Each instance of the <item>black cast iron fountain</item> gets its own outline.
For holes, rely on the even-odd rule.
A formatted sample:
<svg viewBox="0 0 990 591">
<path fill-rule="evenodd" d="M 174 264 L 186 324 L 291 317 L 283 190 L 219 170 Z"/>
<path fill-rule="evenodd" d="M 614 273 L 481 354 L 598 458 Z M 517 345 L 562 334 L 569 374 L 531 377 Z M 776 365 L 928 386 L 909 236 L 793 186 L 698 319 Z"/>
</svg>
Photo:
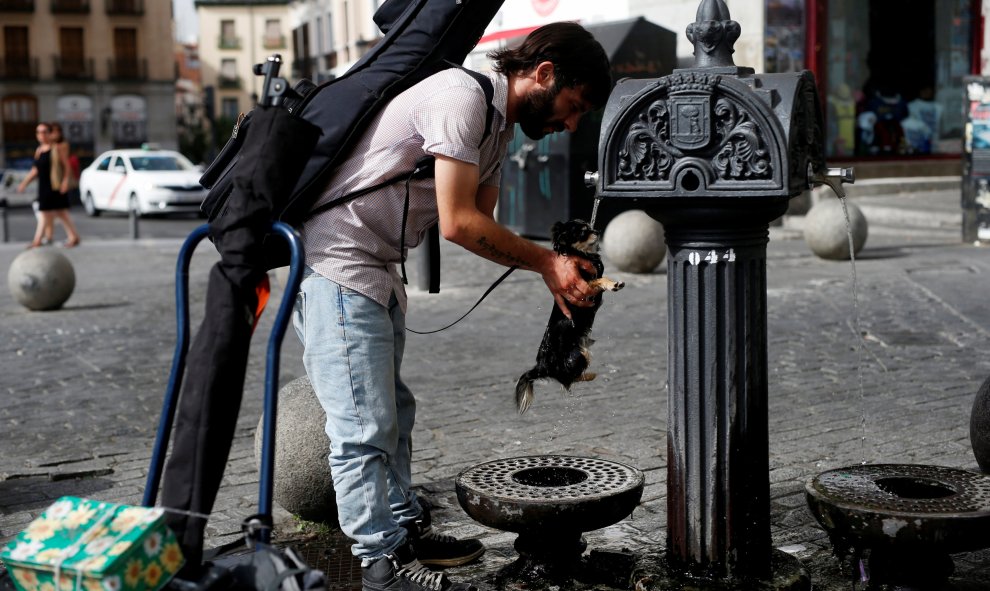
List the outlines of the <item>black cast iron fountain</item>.
<svg viewBox="0 0 990 591">
<path fill-rule="evenodd" d="M 824 159 L 822 114 L 816 82 L 810 72 L 762 74 L 734 64 L 731 53 L 741 31 L 722 0 L 703 0 L 687 33 L 695 48 L 695 66 L 658 79 L 619 81 L 605 107 L 599 150 L 599 171 L 588 176 L 601 198 L 642 209 L 663 223 L 668 249 L 668 320 L 667 549 L 645 556 L 634 579 L 637 591 L 689 588 L 707 589 L 810 589 L 810 579 L 797 559 L 772 548 L 770 532 L 766 272 L 766 252 L 770 222 L 786 212 L 788 201 L 816 184 L 828 183 L 842 195 L 841 182 L 852 182 L 852 170 L 827 169 Z"/>
<path fill-rule="evenodd" d="M 481 464 L 461 472 L 454 481 L 460 506 L 475 520 L 490 527 L 519 534 L 514 544 L 519 556 L 516 561 L 500 569 L 493 580 L 499 590 L 512 586 L 539 587 L 554 585 L 569 588 L 581 584 L 609 583 L 626 585 L 631 571 L 631 555 L 613 554 L 610 560 L 603 560 L 601 554 L 584 555 L 587 545 L 581 534 L 614 524 L 628 516 L 639 503 L 645 482 L 643 472 L 624 464 L 594 458 L 552 455 L 507 458 Z"/>
</svg>

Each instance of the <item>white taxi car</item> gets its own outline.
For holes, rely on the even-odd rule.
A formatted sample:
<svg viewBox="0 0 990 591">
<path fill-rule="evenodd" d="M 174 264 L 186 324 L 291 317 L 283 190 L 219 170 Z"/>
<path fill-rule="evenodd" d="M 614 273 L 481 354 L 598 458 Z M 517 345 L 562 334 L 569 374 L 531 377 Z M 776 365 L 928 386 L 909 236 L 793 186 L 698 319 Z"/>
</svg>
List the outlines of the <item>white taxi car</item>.
<svg viewBox="0 0 990 591">
<path fill-rule="evenodd" d="M 184 212 L 197 212 L 208 191 L 198 183 L 202 171 L 177 151 L 154 149 L 120 149 L 103 153 L 81 172 L 79 183 L 80 196 L 86 213 L 91 216 L 97 216 L 103 211 L 133 212 L 138 216 L 142 215 Z"/>
</svg>

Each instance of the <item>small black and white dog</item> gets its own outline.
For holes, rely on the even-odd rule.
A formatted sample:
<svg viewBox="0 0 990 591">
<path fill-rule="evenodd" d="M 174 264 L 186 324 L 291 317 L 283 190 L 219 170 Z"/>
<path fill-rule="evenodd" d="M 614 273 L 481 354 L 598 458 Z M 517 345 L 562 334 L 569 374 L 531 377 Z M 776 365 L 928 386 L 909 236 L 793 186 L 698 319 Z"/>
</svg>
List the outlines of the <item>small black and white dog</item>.
<svg viewBox="0 0 990 591">
<path fill-rule="evenodd" d="M 592 261 L 598 271 L 596 277 L 584 277 L 597 292 L 590 307 L 570 307 L 573 322 L 566 317 L 555 303 L 536 359 L 536 365 L 520 377 L 516 386 L 516 404 L 519 414 L 524 413 L 533 401 L 533 382 L 542 379 L 555 379 L 567 391 L 574 382 L 594 380 L 596 373 L 586 372 L 591 360 L 590 347 L 594 342 L 590 335 L 597 309 L 601 306 L 603 290 L 619 291 L 625 284 L 603 277 L 604 267 L 599 254 L 598 233 L 588 223 L 581 220 L 555 223 L 551 230 L 553 250 L 559 254 L 582 257 Z"/>
</svg>

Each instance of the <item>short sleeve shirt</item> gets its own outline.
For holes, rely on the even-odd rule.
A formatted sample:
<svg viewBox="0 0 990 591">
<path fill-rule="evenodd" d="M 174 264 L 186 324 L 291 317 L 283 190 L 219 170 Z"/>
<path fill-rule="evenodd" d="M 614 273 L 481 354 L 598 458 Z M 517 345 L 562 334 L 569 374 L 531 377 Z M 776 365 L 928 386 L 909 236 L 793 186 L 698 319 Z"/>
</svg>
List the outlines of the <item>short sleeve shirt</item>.
<svg viewBox="0 0 990 591">
<path fill-rule="evenodd" d="M 427 154 L 445 156 L 479 166 L 480 183 L 497 187 L 500 182 L 502 161 L 514 130 L 506 125 L 507 81 L 503 74 L 489 74 L 494 86 L 494 111 L 489 136 L 484 135 L 488 106 L 484 91 L 471 75 L 457 68 L 450 68 L 431 76 L 402 93 L 388 103 L 365 131 L 352 152 L 337 168 L 314 207 L 333 199 L 373 185 L 415 168 L 415 163 Z M 409 207 L 405 230 L 405 244 L 400 248 L 407 183 L 398 182 L 329 209 L 305 223 L 303 229 L 307 265 L 322 276 L 387 306 L 392 294 L 396 295 L 402 310 L 406 309 L 406 294 L 396 268 L 407 249 L 418 245 L 428 229 L 439 220 L 434 179 L 416 179 L 409 183 Z"/>
</svg>

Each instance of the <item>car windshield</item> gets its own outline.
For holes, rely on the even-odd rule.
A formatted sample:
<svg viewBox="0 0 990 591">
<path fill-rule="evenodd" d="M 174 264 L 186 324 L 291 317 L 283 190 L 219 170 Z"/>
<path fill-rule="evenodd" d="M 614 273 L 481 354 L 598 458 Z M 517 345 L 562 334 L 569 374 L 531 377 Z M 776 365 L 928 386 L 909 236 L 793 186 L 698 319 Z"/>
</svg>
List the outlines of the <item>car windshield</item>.
<svg viewBox="0 0 990 591">
<path fill-rule="evenodd" d="M 165 155 L 151 155 L 147 156 L 138 156 L 130 158 L 132 167 L 135 171 L 170 171 L 187 170 L 188 166 L 176 157 Z"/>
</svg>

